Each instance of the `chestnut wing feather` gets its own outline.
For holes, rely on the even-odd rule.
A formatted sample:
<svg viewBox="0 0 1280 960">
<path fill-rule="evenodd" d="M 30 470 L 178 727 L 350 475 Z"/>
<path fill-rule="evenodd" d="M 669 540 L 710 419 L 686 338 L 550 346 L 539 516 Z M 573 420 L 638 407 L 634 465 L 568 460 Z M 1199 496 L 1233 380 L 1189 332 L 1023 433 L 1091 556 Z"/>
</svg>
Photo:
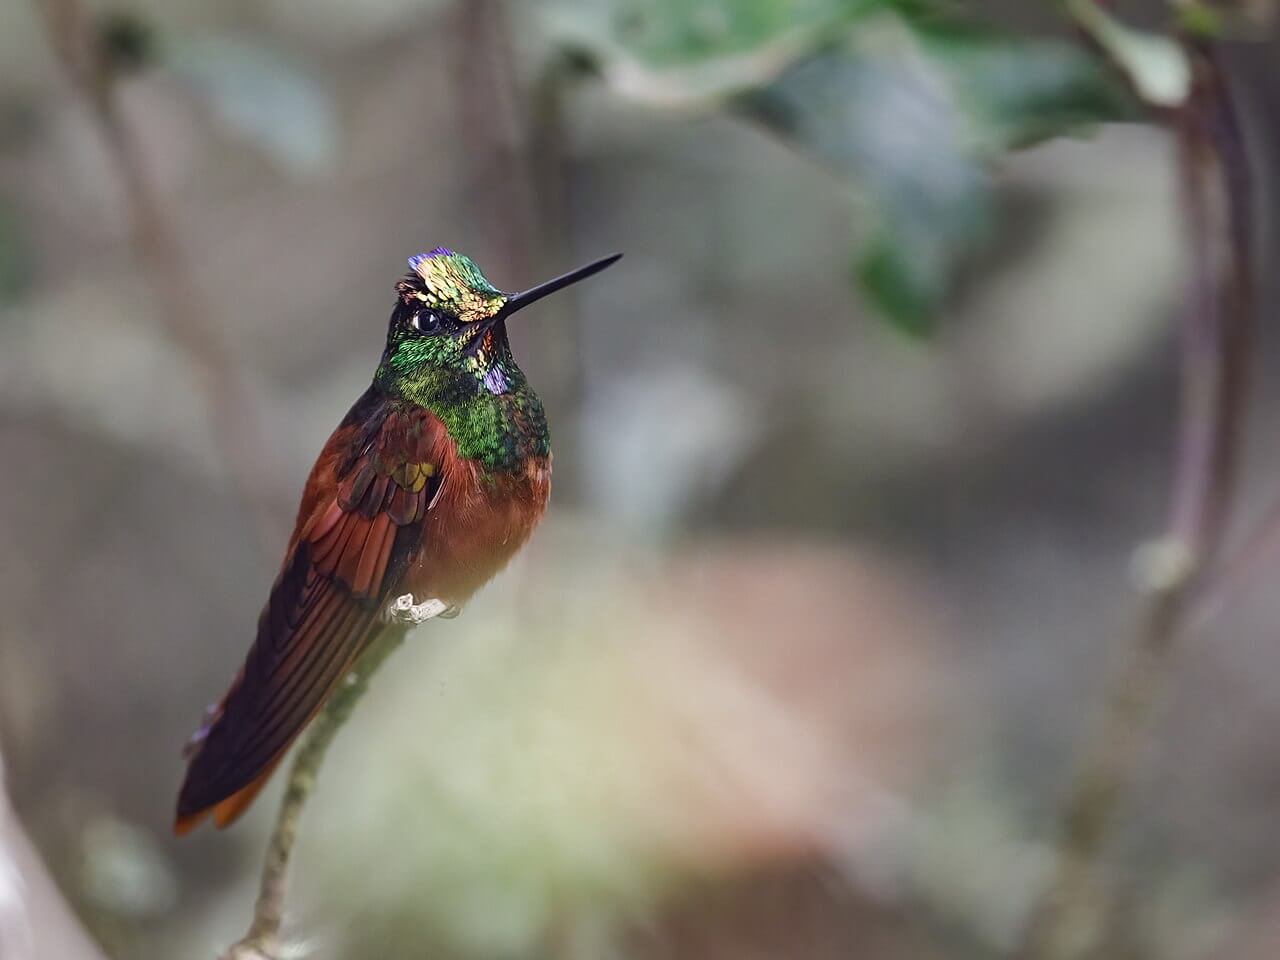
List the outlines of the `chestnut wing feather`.
<svg viewBox="0 0 1280 960">
<path fill-rule="evenodd" d="M 235 681 L 202 730 L 193 738 L 189 767 L 178 801 L 176 831 L 185 832 L 212 810 L 217 824 L 223 827 L 242 812 L 297 735 L 314 716 L 380 626 L 380 614 L 420 544 L 425 517 L 441 484 L 439 444 L 448 438 L 441 423 L 428 411 L 380 402 L 371 410 L 367 394 L 340 427 L 313 470 L 292 545 L 259 621 L 256 639 Z"/>
</svg>

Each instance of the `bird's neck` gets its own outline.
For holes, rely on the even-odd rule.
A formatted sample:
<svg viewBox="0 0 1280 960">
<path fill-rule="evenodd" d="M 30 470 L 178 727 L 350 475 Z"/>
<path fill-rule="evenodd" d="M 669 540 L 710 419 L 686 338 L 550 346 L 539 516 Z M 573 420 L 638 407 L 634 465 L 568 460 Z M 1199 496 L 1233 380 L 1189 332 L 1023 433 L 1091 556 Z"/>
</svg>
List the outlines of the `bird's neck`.
<svg viewBox="0 0 1280 960">
<path fill-rule="evenodd" d="M 550 440 L 544 409 L 540 400 L 520 372 L 502 393 L 492 393 L 462 379 L 452 386 L 438 379 L 421 380 L 405 378 L 393 383 L 375 383 L 375 387 L 400 400 L 427 409 L 443 423 L 460 457 L 476 461 L 489 470 L 496 472 L 510 472 L 520 470 L 530 458 L 545 457 L 550 453 Z"/>
</svg>

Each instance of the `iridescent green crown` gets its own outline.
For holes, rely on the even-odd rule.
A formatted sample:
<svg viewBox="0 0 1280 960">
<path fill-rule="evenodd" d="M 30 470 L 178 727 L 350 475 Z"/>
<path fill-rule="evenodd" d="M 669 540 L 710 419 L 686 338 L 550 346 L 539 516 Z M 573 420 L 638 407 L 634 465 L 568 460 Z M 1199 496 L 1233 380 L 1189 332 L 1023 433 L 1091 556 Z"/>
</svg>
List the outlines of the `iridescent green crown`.
<svg viewBox="0 0 1280 960">
<path fill-rule="evenodd" d="M 401 287 L 405 295 L 415 297 L 428 305 L 448 312 L 464 322 L 474 322 L 492 317 L 505 304 L 507 297 L 490 283 L 471 258 L 442 247 L 438 247 L 427 253 L 415 255 L 408 260 L 411 272 L 409 281 L 416 277 L 421 283 L 421 288 L 411 282 Z"/>
</svg>

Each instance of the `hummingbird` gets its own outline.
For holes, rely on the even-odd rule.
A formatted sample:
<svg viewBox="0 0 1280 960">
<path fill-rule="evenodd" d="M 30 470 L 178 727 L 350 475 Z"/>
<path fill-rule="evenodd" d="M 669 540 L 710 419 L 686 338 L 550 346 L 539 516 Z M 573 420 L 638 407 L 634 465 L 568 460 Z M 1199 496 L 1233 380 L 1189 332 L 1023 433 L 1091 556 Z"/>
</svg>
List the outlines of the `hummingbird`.
<svg viewBox="0 0 1280 960">
<path fill-rule="evenodd" d="M 550 494 L 551 455 L 544 407 L 514 359 L 505 323 L 514 313 L 617 262 L 621 253 L 603 258 L 520 293 L 504 293 L 492 285 L 470 257 L 441 247 L 408 259 L 410 270 L 398 281 L 384 349 L 372 382 L 325 444 L 307 480 L 283 562 L 258 622 L 256 637 L 236 678 L 187 744 L 187 771 L 178 796 L 174 832 L 183 836 L 210 815 L 218 828 L 228 826 L 248 808 L 294 741 L 376 637 L 407 604 L 451 617 L 524 546 L 544 513 Z"/>
</svg>

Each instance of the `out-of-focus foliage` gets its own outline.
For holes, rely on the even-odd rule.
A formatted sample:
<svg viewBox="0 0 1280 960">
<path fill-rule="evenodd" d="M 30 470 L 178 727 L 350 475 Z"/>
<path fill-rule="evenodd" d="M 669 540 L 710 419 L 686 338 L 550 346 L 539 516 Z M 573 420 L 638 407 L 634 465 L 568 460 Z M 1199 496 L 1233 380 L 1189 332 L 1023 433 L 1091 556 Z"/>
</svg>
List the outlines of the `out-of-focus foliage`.
<svg viewBox="0 0 1280 960">
<path fill-rule="evenodd" d="M 911 333 L 927 332 L 961 265 L 984 245 L 994 219 L 991 168 L 1007 151 L 1133 115 L 1132 105 L 1114 77 L 1081 48 L 1057 40 L 1013 39 L 994 29 L 940 17 L 929 4 L 875 0 L 809 2 L 712 0 L 662 5 L 627 3 L 593 5 L 593 16 L 572 3 L 575 14 L 564 41 L 586 56 L 618 91 L 659 106 L 706 107 L 729 103 L 819 158 L 850 182 L 866 221 L 855 273 L 863 291 L 884 316 Z"/>
<path fill-rule="evenodd" d="M 981 247 L 993 215 L 989 167 L 1003 152 L 1122 114 L 1125 104 L 1091 58 L 1059 42 L 1014 42 L 971 32 L 918 31 L 905 20 L 886 17 L 861 27 L 839 48 L 802 62 L 760 93 L 766 120 L 844 172 L 869 201 L 876 225 L 858 264 L 858 277 L 875 304 L 900 326 L 915 332 L 926 331 L 964 256 Z"/>
<path fill-rule="evenodd" d="M 916 40 L 900 23 L 879 25 L 889 36 L 873 36 L 881 30 L 862 29 L 841 48 L 798 64 L 762 93 L 768 121 L 855 181 L 867 199 L 873 227 L 857 268 L 864 289 L 891 319 L 911 331 L 925 330 L 962 252 L 979 245 L 988 225 L 989 209 L 984 172 L 971 135 L 940 73 Z"/>
<path fill-rule="evenodd" d="M 614 0 L 597 5 L 616 44 L 652 70 L 676 69 L 759 51 L 786 38 L 803 37 L 809 40 L 853 21 L 878 5 L 876 0 L 742 0 L 705 2 Z"/>
<path fill-rule="evenodd" d="M 314 174 L 324 171 L 336 158 L 339 134 L 334 105 L 314 76 L 268 45 L 246 37 L 214 36 L 173 39 L 167 46 L 165 62 L 204 102 L 227 131 L 265 152 L 271 159 L 297 174 Z"/>
<path fill-rule="evenodd" d="M 148 22 L 132 14 L 112 12 L 98 24 L 99 36 L 112 67 L 124 75 L 151 68 L 168 70 L 227 133 L 260 150 L 288 173 L 311 176 L 329 170 L 337 155 L 339 139 L 338 120 L 332 99 L 312 71 L 307 70 L 277 46 L 251 36 L 228 34 L 158 34 Z"/>
<path fill-rule="evenodd" d="M 1169 37 L 1133 29 L 1119 22 L 1092 0 L 1071 0 L 1070 6 L 1077 20 L 1114 62 L 1124 70 L 1130 82 L 1145 102 L 1161 107 L 1175 107 L 1185 100 L 1190 88 L 1191 69 L 1183 49 Z M 1207 22 L 1200 22 L 1201 29 L 1208 29 Z"/>
<path fill-rule="evenodd" d="M 9 204 L 0 196 L 0 303 L 18 296 L 28 283 L 30 266 L 29 255 L 18 220 Z"/>
<path fill-rule="evenodd" d="M 111 818 L 102 818 L 89 826 L 84 839 L 84 861 L 80 880 L 86 897 L 95 907 L 118 916 L 145 917 L 161 915 L 175 905 L 177 899 L 175 878 L 153 834 L 148 830 Z"/>
<path fill-rule="evenodd" d="M 549 599 L 522 604 L 514 620 L 482 630 L 460 620 L 457 641 L 437 645 L 432 630 L 415 636 L 428 642 L 398 654 L 419 668 L 377 681 L 381 697 L 363 706 L 340 750 L 362 752 L 370 735 L 383 746 L 364 760 L 369 782 L 331 786 L 316 806 L 336 810 L 326 861 L 305 867 L 329 914 L 359 902 L 362 939 L 385 956 L 394 944 L 429 944 L 434 936 L 475 957 L 531 957 L 563 927 L 607 927 L 640 918 L 699 882 L 805 856 L 813 847 L 858 846 L 877 834 L 903 805 L 893 785 L 908 782 L 928 747 L 917 738 L 933 710 L 932 612 L 908 606 L 870 558 L 776 543 L 768 547 L 736 544 L 670 555 L 662 572 L 607 576 L 585 555 L 571 579 L 590 588 L 571 611 Z M 425 697 L 396 698 L 410 677 L 448 677 L 447 685 L 428 680 Z M 792 610 L 806 610 L 808 628 L 802 636 L 788 633 Z M 651 617 L 645 597 L 664 596 L 662 617 Z M 417 701 L 411 716 L 389 717 L 386 711 Z M 449 730 L 446 736 L 422 737 L 420 729 Z M 780 660 L 788 664 L 785 684 L 775 674 Z M 544 594 L 563 590 L 540 576 Z M 353 891 L 349 876 L 370 878 Z"/>
</svg>

